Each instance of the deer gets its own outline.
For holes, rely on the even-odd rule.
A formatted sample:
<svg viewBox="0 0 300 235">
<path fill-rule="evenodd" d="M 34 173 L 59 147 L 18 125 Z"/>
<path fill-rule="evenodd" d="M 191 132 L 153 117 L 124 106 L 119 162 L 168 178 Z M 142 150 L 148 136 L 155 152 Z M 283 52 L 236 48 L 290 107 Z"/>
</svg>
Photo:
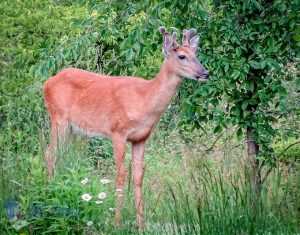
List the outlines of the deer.
<svg viewBox="0 0 300 235">
<path fill-rule="evenodd" d="M 180 46 L 176 41 L 177 33 L 169 34 L 165 26 L 161 26 L 159 30 L 163 38 L 163 50 L 164 60 L 158 73 L 153 79 L 147 80 L 138 77 L 126 76 L 109 76 L 75 68 L 66 68 L 47 80 L 43 86 L 44 101 L 50 118 L 50 143 L 45 152 L 46 177 L 48 181 L 53 177 L 57 158 L 55 153 L 59 144 L 69 129 L 73 134 L 81 134 L 89 137 L 98 136 L 109 137 L 112 141 L 116 175 L 115 225 L 121 228 L 123 221 L 121 210 L 124 198 L 123 188 L 126 176 L 125 157 L 126 142 L 131 143 L 132 163 L 132 178 L 135 201 L 136 222 L 138 230 L 141 231 L 145 229 L 144 210 L 144 204 L 142 196 L 142 187 L 145 164 L 144 157 L 146 143 L 157 124 L 162 114 L 170 104 L 173 97 L 183 78 L 187 78 L 198 81 L 206 81 L 210 74 L 199 61 L 195 54 L 198 47 L 199 35 L 194 28 L 183 30 L 182 44 Z"/>
</svg>

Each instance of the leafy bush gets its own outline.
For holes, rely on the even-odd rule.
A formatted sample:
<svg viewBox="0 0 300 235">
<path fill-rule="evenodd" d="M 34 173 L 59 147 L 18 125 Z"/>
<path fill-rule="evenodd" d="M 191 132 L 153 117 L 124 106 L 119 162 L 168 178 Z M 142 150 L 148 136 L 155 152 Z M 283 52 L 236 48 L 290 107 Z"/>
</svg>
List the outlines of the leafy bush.
<svg viewBox="0 0 300 235">
<path fill-rule="evenodd" d="M 288 163 L 294 163 L 298 161 L 299 163 L 300 159 L 300 140 L 295 138 L 289 138 L 289 139 L 276 142 L 273 147 L 274 147 L 275 151 L 275 155 L 278 159 L 279 160 Z"/>
</svg>

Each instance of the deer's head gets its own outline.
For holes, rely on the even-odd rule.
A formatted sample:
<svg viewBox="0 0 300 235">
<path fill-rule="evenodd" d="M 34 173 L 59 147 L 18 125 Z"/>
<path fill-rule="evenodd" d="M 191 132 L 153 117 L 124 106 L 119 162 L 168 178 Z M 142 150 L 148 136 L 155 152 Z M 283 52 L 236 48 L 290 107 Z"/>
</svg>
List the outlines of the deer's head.
<svg viewBox="0 0 300 235">
<path fill-rule="evenodd" d="M 175 32 L 171 35 L 167 32 L 165 27 L 161 26 L 159 29 L 163 37 L 163 50 L 165 58 L 172 64 L 172 68 L 175 74 L 181 77 L 185 77 L 199 81 L 205 81 L 209 77 L 209 73 L 199 61 L 196 57 L 195 53 L 198 47 L 199 37 L 195 29 L 183 30 L 182 45 L 179 45 L 176 41 L 177 34 Z"/>
</svg>

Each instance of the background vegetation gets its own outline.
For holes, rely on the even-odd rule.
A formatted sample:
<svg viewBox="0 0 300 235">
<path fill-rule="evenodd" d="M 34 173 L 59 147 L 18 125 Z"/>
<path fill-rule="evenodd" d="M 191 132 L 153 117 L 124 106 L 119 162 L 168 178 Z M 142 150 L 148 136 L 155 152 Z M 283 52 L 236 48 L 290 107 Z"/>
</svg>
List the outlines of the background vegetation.
<svg viewBox="0 0 300 235">
<path fill-rule="evenodd" d="M 117 1 L 65 1 L 14 0 L 0 2 L 1 22 L 0 55 L 0 234 L 127 234 L 136 233 L 130 175 L 131 161 L 127 157 L 128 179 L 124 209 L 125 227 L 116 231 L 113 225 L 114 189 L 114 168 L 111 143 L 107 140 L 77 138 L 65 149 L 59 153 L 58 167 L 55 177 L 49 184 L 45 184 L 43 157 L 48 140 L 49 121 L 43 103 L 41 88 L 44 81 L 50 76 L 65 67 L 72 66 L 110 75 L 133 75 L 151 79 L 157 72 L 163 60 L 161 50 L 162 40 L 157 28 L 163 24 L 180 33 L 183 28 L 195 27 L 201 34 L 199 57 L 212 75 L 210 81 L 204 84 L 184 80 L 172 105 L 165 113 L 147 148 L 144 191 L 146 206 L 147 234 L 298 234 L 300 217 L 299 133 L 300 81 L 299 75 L 300 5 L 299 0 L 283 1 L 246 0 L 242 2 L 233 0 L 181 1 L 145 1 L 141 2 Z M 90 193 L 93 197 L 88 203 L 80 198 L 85 193 Z M 100 204 L 97 195 L 104 191 L 107 195 Z M 111 180 L 110 184 L 100 184 L 103 178 Z M 80 183 L 85 178 L 89 178 L 87 184 Z M 103 164 L 98 166 L 99 158 Z"/>
</svg>

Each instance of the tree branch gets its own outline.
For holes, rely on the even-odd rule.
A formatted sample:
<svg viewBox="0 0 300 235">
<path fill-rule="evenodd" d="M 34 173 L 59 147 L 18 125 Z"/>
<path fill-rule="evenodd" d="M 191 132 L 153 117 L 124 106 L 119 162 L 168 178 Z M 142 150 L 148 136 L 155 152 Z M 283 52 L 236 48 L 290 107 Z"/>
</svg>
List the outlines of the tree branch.
<svg viewBox="0 0 300 235">
<path fill-rule="evenodd" d="M 213 149 L 217 142 L 222 136 L 224 134 L 229 130 L 232 128 L 229 128 L 227 129 L 218 136 L 215 140 L 211 146 L 212 147 L 210 147 L 204 151 L 208 152 L 211 151 Z"/>
<path fill-rule="evenodd" d="M 300 144 L 300 141 L 296 141 L 298 142 L 293 142 L 295 143 L 291 144 L 284 149 L 276 158 L 278 158 L 282 156 L 283 156 L 284 153 L 290 148 L 295 145 Z"/>
</svg>

